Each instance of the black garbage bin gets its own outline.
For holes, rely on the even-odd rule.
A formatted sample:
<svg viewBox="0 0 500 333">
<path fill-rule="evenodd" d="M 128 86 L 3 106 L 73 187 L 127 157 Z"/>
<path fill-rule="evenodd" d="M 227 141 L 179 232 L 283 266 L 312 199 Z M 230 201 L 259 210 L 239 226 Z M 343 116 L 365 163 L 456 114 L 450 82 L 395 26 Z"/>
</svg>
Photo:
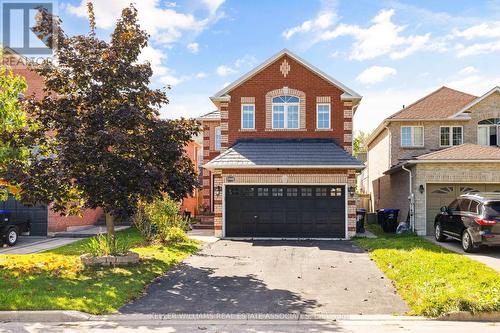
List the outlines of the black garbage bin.
<svg viewBox="0 0 500 333">
<path fill-rule="evenodd" d="M 365 231 L 365 226 L 364 228 L 366 213 L 366 209 L 360 208 L 356 210 L 356 233 L 364 233 Z"/>
<path fill-rule="evenodd" d="M 379 224 L 380 224 L 384 232 L 395 232 L 398 224 L 397 221 L 399 210 L 400 209 L 385 208 L 384 209 L 380 209 L 377 211 Z"/>
</svg>

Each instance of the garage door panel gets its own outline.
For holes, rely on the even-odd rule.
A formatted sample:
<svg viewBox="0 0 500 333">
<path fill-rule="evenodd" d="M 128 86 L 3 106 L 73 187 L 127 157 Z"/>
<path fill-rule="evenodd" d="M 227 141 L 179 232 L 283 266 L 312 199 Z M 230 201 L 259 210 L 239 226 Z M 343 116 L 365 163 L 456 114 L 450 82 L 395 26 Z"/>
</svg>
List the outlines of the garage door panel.
<svg viewBox="0 0 500 333">
<path fill-rule="evenodd" d="M 227 237 L 322 237 L 341 238 L 345 237 L 345 193 L 343 186 L 243 186 L 228 185 L 225 198 L 226 212 L 225 220 Z M 253 192 L 255 196 L 243 195 Z"/>
</svg>

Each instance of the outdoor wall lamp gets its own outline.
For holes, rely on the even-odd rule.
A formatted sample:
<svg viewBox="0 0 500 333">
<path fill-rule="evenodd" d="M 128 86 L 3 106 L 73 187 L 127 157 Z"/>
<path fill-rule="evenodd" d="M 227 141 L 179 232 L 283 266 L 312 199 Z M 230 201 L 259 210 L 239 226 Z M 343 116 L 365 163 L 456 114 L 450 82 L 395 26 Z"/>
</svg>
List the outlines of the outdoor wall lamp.
<svg viewBox="0 0 500 333">
<path fill-rule="evenodd" d="M 215 186 L 214 188 L 214 192 L 215 196 L 220 196 L 222 192 L 222 186 L 218 185 L 220 186 Z"/>
<path fill-rule="evenodd" d="M 354 186 L 349 186 L 348 191 L 348 192 L 351 198 L 352 197 L 353 197 L 355 193 L 355 189 L 356 190 Z"/>
<path fill-rule="evenodd" d="M 423 194 L 425 189 L 424 190 L 424 185 L 420 185 L 419 187 L 419 191 L 422 195 Z"/>
</svg>

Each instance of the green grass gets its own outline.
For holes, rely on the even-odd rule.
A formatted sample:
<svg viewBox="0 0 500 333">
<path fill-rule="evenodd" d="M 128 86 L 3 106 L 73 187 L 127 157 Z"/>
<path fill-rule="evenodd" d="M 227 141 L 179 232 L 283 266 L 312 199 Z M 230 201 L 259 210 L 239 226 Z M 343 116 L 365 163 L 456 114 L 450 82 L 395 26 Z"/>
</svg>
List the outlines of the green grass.
<svg viewBox="0 0 500 333">
<path fill-rule="evenodd" d="M 112 313 L 127 302 L 137 297 L 150 282 L 170 269 L 177 263 L 198 250 L 200 243 L 193 241 L 181 244 L 165 246 L 159 245 L 143 245 L 143 239 L 135 229 L 130 229 L 117 233 L 117 237 L 124 238 L 133 245 L 132 251 L 139 253 L 141 257 L 141 262 L 135 265 L 112 268 L 84 268 L 80 261 L 79 256 L 84 253 L 88 238 L 44 253 L 28 255 L 0 255 L 0 310 L 53 310 L 57 309 L 72 310 L 78 310 L 95 314 Z"/>
<path fill-rule="evenodd" d="M 411 310 L 409 314 L 434 317 L 453 311 L 485 312 L 500 311 L 500 274 L 494 270 L 465 256 L 449 251 L 416 235 L 404 235 L 384 234 L 379 227 L 373 225 L 368 228 L 380 238 L 374 239 L 360 238 L 353 240 L 357 245 L 369 251 L 371 257 L 382 271 L 392 280 L 398 292 L 407 303 Z"/>
</svg>

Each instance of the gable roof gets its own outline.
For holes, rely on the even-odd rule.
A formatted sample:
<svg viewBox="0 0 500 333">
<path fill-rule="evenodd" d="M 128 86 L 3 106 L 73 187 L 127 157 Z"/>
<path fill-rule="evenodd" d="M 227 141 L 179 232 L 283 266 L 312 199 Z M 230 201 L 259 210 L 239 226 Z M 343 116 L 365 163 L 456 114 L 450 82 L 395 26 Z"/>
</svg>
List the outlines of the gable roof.
<svg viewBox="0 0 500 333">
<path fill-rule="evenodd" d="M 421 155 L 415 158 L 415 160 L 420 161 L 488 161 L 497 160 L 500 164 L 500 148 L 491 146 L 483 146 L 475 144 L 466 143 L 461 145 L 455 146 Z"/>
<path fill-rule="evenodd" d="M 215 110 L 205 114 L 197 118 L 197 120 L 202 121 L 216 120 L 220 120 L 220 112 L 219 110 Z"/>
<path fill-rule="evenodd" d="M 443 86 L 437 90 L 427 95 L 399 111 L 386 119 L 391 120 L 421 120 L 444 119 L 454 116 L 455 114 L 465 106 L 477 99 L 477 96 L 469 94 Z"/>
<path fill-rule="evenodd" d="M 261 139 L 257 140 L 242 140 L 203 166 L 209 169 L 240 168 L 283 168 L 287 167 L 292 168 L 346 168 L 363 169 L 364 165 L 339 146 L 333 140 L 321 139 Z"/>
<path fill-rule="evenodd" d="M 243 83 L 273 63 L 284 55 L 288 56 L 301 64 L 327 81 L 336 86 L 343 91 L 342 98 L 348 100 L 359 100 L 363 97 L 356 92 L 314 66 L 310 64 L 295 54 L 286 49 L 284 49 L 271 57 L 255 68 L 242 76 L 235 81 L 212 96 L 211 99 L 215 100 L 227 97 L 228 92 L 229 92 Z"/>
<path fill-rule="evenodd" d="M 475 105 L 479 103 L 494 93 L 499 92 L 500 94 L 500 87 L 498 86 L 497 86 L 492 89 L 480 97 L 473 100 L 462 108 L 462 109 L 452 116 L 455 117 L 456 117 L 463 113 Z"/>
</svg>

